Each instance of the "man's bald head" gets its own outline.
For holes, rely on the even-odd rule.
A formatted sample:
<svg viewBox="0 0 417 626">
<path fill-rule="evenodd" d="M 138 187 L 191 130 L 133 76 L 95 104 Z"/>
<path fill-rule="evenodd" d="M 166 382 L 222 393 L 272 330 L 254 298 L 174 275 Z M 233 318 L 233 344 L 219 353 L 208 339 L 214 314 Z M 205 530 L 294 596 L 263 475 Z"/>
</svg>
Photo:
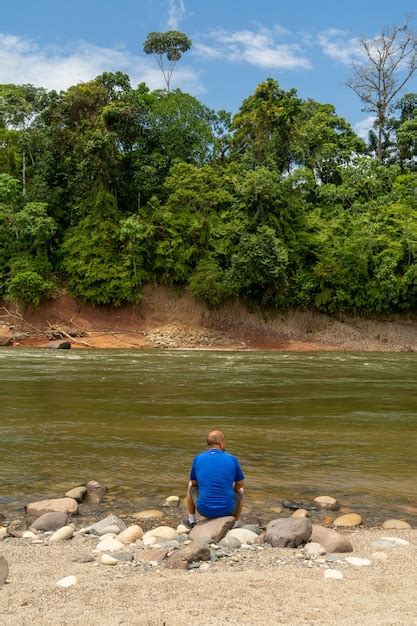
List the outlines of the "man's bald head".
<svg viewBox="0 0 417 626">
<path fill-rule="evenodd" d="M 213 430 L 208 433 L 207 439 L 207 443 L 209 447 L 217 446 L 221 448 L 222 449 L 224 449 L 225 439 L 224 434 L 219 430 Z"/>
</svg>

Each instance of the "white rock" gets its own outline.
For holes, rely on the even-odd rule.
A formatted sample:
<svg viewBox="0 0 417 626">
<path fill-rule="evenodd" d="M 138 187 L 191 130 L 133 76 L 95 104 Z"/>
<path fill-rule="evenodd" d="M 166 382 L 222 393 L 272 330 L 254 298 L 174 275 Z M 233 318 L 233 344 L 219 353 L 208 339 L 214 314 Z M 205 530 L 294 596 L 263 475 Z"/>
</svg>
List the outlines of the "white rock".
<svg viewBox="0 0 417 626">
<path fill-rule="evenodd" d="M 49 540 L 52 542 L 67 540 L 71 539 L 73 537 L 74 531 L 72 527 L 70 526 L 64 526 L 53 533 Z"/>
<path fill-rule="evenodd" d="M 170 496 L 166 498 L 164 506 L 171 507 L 178 507 L 180 502 L 180 498 L 177 496 Z"/>
<path fill-rule="evenodd" d="M 132 525 L 121 532 L 118 536 L 118 540 L 125 544 L 133 543 L 137 540 L 142 538 L 144 533 L 142 528 L 137 525 Z"/>
<path fill-rule="evenodd" d="M 233 537 L 239 541 L 243 544 L 253 544 L 258 536 L 256 533 L 250 530 L 241 528 L 236 528 L 231 530 L 227 533 L 226 537 Z"/>
<path fill-rule="evenodd" d="M 7 532 L 7 528 L 3 527 L 0 527 L 0 541 L 7 537 L 8 533 Z"/>
<path fill-rule="evenodd" d="M 105 565 L 109 565 L 112 566 L 117 565 L 118 561 L 118 560 L 111 556 L 107 554 L 103 554 L 100 558 L 100 562 Z"/>
<path fill-rule="evenodd" d="M 389 541 L 398 545 L 405 546 L 409 545 L 409 542 L 403 539 L 396 537 L 383 537 L 380 539 L 387 541 Z"/>
<path fill-rule="evenodd" d="M 369 566 L 373 563 L 368 559 L 367 559 L 356 557 L 346 557 L 345 561 L 352 565 L 357 566 Z"/>
<path fill-rule="evenodd" d="M 332 569 L 326 569 L 324 572 L 324 578 L 329 579 L 343 580 L 343 574 L 340 570 Z"/>
<path fill-rule="evenodd" d="M 102 537 L 110 534 L 114 536 L 118 535 L 121 531 L 119 527 L 115 525 L 111 525 L 104 528 L 100 531 L 98 533 L 99 536 Z"/>
<path fill-rule="evenodd" d="M 388 555 L 384 552 L 380 551 L 376 551 L 371 554 L 371 557 L 375 560 L 384 560 L 388 559 Z"/>
<path fill-rule="evenodd" d="M 209 571 L 210 567 L 210 564 L 208 563 L 202 563 L 202 565 L 200 565 L 199 570 L 200 572 L 204 572 Z"/>
<path fill-rule="evenodd" d="M 30 531 L 25 531 L 22 536 L 23 539 L 36 539 L 37 537 L 38 536 L 34 533 Z"/>
<path fill-rule="evenodd" d="M 149 546 L 153 545 L 157 543 L 157 538 L 153 536 L 146 536 L 146 532 L 142 539 L 143 545 L 145 546 Z"/>
<path fill-rule="evenodd" d="M 112 539 L 116 538 L 117 535 L 114 533 L 107 533 L 101 536 L 100 537 L 99 541 L 102 541 L 108 539 Z"/>
<path fill-rule="evenodd" d="M 325 555 L 327 552 L 325 548 L 319 543 L 315 542 L 311 542 L 306 544 L 303 550 L 305 556 L 314 557 L 319 557 Z"/>
<path fill-rule="evenodd" d="M 157 538 L 157 540 L 163 540 L 168 541 L 176 538 L 177 534 L 176 530 L 168 526 L 160 526 L 147 532 L 143 537 L 152 536 Z"/>
<path fill-rule="evenodd" d="M 95 551 L 100 552 L 116 552 L 121 550 L 124 548 L 124 544 L 120 541 L 111 537 L 106 539 L 102 539 L 97 546 Z"/>
<path fill-rule="evenodd" d="M 56 583 L 57 586 L 63 588 L 67 588 L 75 585 L 79 582 L 77 577 L 75 576 L 68 576 L 63 578 Z"/>
<path fill-rule="evenodd" d="M 190 531 L 190 529 L 184 525 L 183 524 L 179 524 L 176 529 L 177 534 L 188 534 Z"/>
</svg>

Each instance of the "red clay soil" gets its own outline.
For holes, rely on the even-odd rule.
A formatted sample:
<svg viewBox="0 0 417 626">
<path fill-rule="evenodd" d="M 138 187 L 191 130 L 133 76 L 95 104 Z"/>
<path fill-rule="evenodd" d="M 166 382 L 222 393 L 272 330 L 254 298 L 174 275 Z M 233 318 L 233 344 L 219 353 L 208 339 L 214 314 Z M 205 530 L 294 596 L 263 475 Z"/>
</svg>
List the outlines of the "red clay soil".
<svg viewBox="0 0 417 626">
<path fill-rule="evenodd" d="M 417 351 L 417 317 L 392 317 L 381 320 L 374 320 L 355 317 L 334 318 L 309 311 L 291 311 L 287 313 L 267 316 L 259 311 L 250 312 L 241 302 L 234 302 L 212 310 L 185 290 L 181 292 L 165 287 L 149 285 L 144 288 L 142 302 L 138 305 L 126 305 L 118 308 L 88 305 L 67 295 L 43 303 L 40 307 L 27 309 L 23 311 L 7 305 L 0 318 L 0 337 L 13 333 L 12 345 L 19 347 L 44 347 L 50 344 L 46 334 L 52 325 L 70 331 L 74 329 L 86 333 L 71 340 L 72 348 L 187 348 L 231 350 L 260 349 L 290 351 Z"/>
</svg>

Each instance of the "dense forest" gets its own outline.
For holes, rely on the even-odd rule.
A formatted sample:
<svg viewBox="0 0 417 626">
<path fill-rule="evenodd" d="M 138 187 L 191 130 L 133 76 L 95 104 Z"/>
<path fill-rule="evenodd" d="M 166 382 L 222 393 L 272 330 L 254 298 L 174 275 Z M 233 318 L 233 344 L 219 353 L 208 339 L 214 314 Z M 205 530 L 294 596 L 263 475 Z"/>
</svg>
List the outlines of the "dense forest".
<svg viewBox="0 0 417 626">
<path fill-rule="evenodd" d="M 116 305 L 140 301 L 142 284 L 149 282 L 185 287 L 212 307 L 234 297 L 268 308 L 302 307 L 331 313 L 346 312 L 376 314 L 415 309 L 417 302 L 417 93 L 401 94 L 383 120 L 384 133 L 371 131 L 368 143 L 359 138 L 332 105 L 299 98 L 295 89 L 283 90 L 275 79 L 266 79 L 245 99 L 236 115 L 210 110 L 194 97 L 179 90 L 151 90 L 144 84 L 133 87 L 125 73 L 106 73 L 59 93 L 28 85 L 0 85 L 0 297 L 32 305 L 65 291 L 90 303 Z"/>
</svg>

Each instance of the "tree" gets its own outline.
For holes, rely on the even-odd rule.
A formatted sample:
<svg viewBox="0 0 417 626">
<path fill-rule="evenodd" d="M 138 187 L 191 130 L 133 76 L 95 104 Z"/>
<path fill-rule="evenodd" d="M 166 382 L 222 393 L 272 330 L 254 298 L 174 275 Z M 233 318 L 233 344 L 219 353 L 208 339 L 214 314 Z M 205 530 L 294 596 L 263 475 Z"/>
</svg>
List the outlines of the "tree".
<svg viewBox="0 0 417 626">
<path fill-rule="evenodd" d="M 417 70 L 417 33 L 410 28 L 410 19 L 406 18 L 403 25 L 384 28 L 381 34 L 374 38 L 360 38 L 360 44 L 364 57 L 364 62 L 353 65 L 352 75 L 345 84 L 357 94 L 364 104 L 364 110 L 377 116 L 374 123 L 376 131 L 376 157 L 382 161 L 388 156 L 391 130 L 389 120 L 389 114 L 394 105 L 396 99 Z"/>
<path fill-rule="evenodd" d="M 162 72 L 168 91 L 170 91 L 171 78 L 177 62 L 181 59 L 183 53 L 187 51 L 191 48 L 192 43 L 188 36 L 180 31 L 173 30 L 164 32 L 150 32 L 147 37 L 144 44 L 143 49 L 146 54 L 151 54 L 155 55 L 158 65 Z M 164 56 L 166 55 L 168 62 L 168 67 L 164 66 Z"/>
</svg>

